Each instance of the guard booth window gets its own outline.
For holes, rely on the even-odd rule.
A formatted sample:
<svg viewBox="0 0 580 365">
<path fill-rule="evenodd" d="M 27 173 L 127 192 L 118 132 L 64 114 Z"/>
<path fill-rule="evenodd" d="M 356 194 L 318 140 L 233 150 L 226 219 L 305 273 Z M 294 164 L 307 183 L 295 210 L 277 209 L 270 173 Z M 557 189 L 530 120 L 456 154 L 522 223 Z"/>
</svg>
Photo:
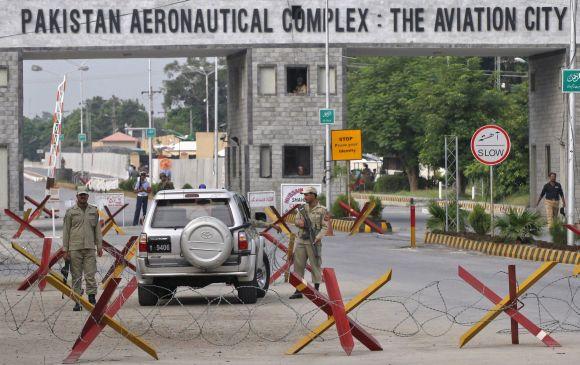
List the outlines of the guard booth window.
<svg viewBox="0 0 580 365">
<path fill-rule="evenodd" d="M 312 177 L 312 150 L 311 146 L 283 146 L 283 173 L 284 177 Z"/>
<path fill-rule="evenodd" d="M 271 154 L 272 156 L 271 146 L 267 145 L 262 145 L 264 146 L 260 146 L 260 178 L 272 178 L 272 167 Z"/>
<path fill-rule="evenodd" d="M 308 94 L 308 68 L 305 66 L 288 66 L 286 69 L 286 80 L 287 86 L 286 90 L 289 95 L 304 95 Z"/>
</svg>

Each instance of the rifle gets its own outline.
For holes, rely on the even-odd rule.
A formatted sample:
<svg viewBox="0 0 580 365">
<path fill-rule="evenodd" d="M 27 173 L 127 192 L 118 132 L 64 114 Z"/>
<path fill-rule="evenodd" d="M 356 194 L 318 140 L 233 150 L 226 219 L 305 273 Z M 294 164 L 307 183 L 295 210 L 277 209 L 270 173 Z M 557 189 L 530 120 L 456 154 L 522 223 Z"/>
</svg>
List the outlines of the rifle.
<svg viewBox="0 0 580 365">
<path fill-rule="evenodd" d="M 65 259 L 65 261 L 64 265 L 61 269 L 60 271 L 63 277 L 63 283 L 68 286 L 67 282 L 68 276 L 70 272 L 70 268 L 71 260 L 69 259 Z M 63 300 L 64 298 L 64 293 L 62 296 Z"/>
<path fill-rule="evenodd" d="M 303 230 L 307 233 L 300 238 L 305 239 L 310 239 L 311 243 L 312 243 L 315 254 L 316 257 L 320 258 L 320 253 L 317 246 L 314 244 L 316 239 L 316 234 L 313 227 L 312 223 L 307 213 L 304 205 L 301 205 L 298 209 L 300 214 L 303 218 L 304 224 Z"/>
</svg>

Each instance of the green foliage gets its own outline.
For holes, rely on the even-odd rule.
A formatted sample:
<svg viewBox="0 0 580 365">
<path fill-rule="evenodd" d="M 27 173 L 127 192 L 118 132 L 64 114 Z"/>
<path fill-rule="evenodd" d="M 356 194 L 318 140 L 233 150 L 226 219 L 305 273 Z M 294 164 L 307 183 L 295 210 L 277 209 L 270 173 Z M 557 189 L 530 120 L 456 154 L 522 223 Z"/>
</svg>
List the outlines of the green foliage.
<svg viewBox="0 0 580 365">
<path fill-rule="evenodd" d="M 445 135 L 457 135 L 459 144 L 460 178 L 462 190 L 468 183 L 463 174 L 465 169 L 473 165 L 468 178 L 472 181 L 486 177 L 485 171 L 472 157 L 469 146 L 471 135 L 480 126 L 494 122 L 506 128 L 512 138 L 512 151 L 510 157 L 497 168 L 496 191 L 499 198 L 525 190 L 528 178 L 528 167 L 527 84 L 513 85 L 509 93 L 496 90 L 493 86 L 493 78 L 483 72 L 482 59 L 475 57 L 365 57 L 352 62 L 365 65 L 349 71 L 348 86 L 348 127 L 363 129 L 364 152 L 401 159 L 411 190 L 417 189 L 417 177 L 419 163 L 437 170 L 444 165 L 444 152 L 443 143 Z M 381 186 L 374 191 L 386 191 Z"/>
<path fill-rule="evenodd" d="M 468 217 L 468 221 L 474 232 L 480 235 L 486 235 L 490 231 L 491 225 L 491 215 L 485 212 L 485 208 L 481 205 L 477 204 L 469 215 Z"/>
<path fill-rule="evenodd" d="M 115 132 L 123 129 L 126 124 L 133 127 L 146 127 L 148 123 L 147 113 L 144 106 L 135 100 L 122 100 L 114 96 L 106 100 L 99 96 L 94 97 L 86 100 L 86 108 L 83 122 L 88 141 L 97 141 Z M 80 131 L 80 108 L 76 108 L 67 116 L 63 119 L 63 128 L 64 136 L 63 147 L 72 146 L 79 146 L 77 136 Z M 116 131 L 113 130 L 113 122 L 116 122 Z"/>
<path fill-rule="evenodd" d="M 190 189 L 194 188 L 188 183 L 185 183 L 182 187 L 182 189 Z"/>
<path fill-rule="evenodd" d="M 137 181 L 137 178 L 133 177 L 133 178 L 122 180 L 119 183 L 119 189 L 126 191 L 134 191 L 134 187 Z"/>
<path fill-rule="evenodd" d="M 405 175 L 401 174 L 396 174 L 394 175 L 383 175 L 378 178 L 375 182 L 374 187 L 374 192 L 382 193 L 386 193 L 395 192 L 403 190 L 409 190 L 410 187 L 408 179 Z"/>
<path fill-rule="evenodd" d="M 525 210 L 519 214 L 517 210 L 510 208 L 506 214 L 498 219 L 496 225 L 500 232 L 500 236 L 510 242 L 521 241 L 527 244 L 534 237 L 541 235 L 545 224 L 539 213 L 529 211 Z"/>
<path fill-rule="evenodd" d="M 331 208 L 331 213 L 333 218 L 340 218 L 347 217 L 348 215 L 345 211 L 340 205 L 339 202 L 341 201 L 348 205 L 348 199 L 347 195 L 341 194 L 336 199 L 334 203 Z M 351 198 L 350 205 L 350 207 L 358 211 L 360 210 L 358 202 L 354 199 Z"/>
<path fill-rule="evenodd" d="M 426 227 L 432 232 L 445 232 L 445 211 L 444 207 L 440 206 L 435 200 L 431 200 L 428 205 L 428 211 L 430 215 L 426 222 Z"/>
<path fill-rule="evenodd" d="M 563 246 L 567 245 L 567 230 L 565 226 L 564 227 L 565 223 L 560 217 L 556 217 L 553 222 L 553 223 L 549 228 L 549 232 L 552 238 L 552 242 L 557 245 L 561 245 Z"/>
<path fill-rule="evenodd" d="M 44 154 L 38 154 L 37 150 L 43 149 L 47 153 L 50 149 L 50 142 L 53 122 L 52 121 L 52 115 L 48 113 L 43 113 L 42 116 L 37 116 L 32 119 L 25 117 L 23 123 L 22 137 L 25 142 L 25 146 L 23 148 L 24 158 L 31 161 L 40 161 L 41 158 L 44 158 Z"/>
<path fill-rule="evenodd" d="M 430 216 L 427 220 L 426 225 L 429 230 L 433 232 L 445 232 L 446 221 L 445 210 L 445 206 L 440 206 L 437 201 L 431 200 L 428 205 L 428 209 Z M 460 208 L 459 211 L 459 232 L 465 232 L 467 227 L 466 225 L 468 214 L 465 210 Z M 454 217 L 456 210 L 456 203 L 452 202 L 448 208 L 448 213 L 450 217 Z M 450 227 L 450 232 L 456 232 L 455 227 Z"/>
<path fill-rule="evenodd" d="M 210 72 L 214 70 L 214 64 L 209 62 L 205 58 L 195 57 L 188 57 L 186 61 L 182 63 L 175 61 L 166 65 L 164 69 L 167 79 L 163 81 L 165 91 L 163 104 L 167 112 L 167 123 L 163 128 L 171 129 L 183 134 L 190 134 L 190 110 L 192 116 L 193 132 L 206 131 L 206 79 L 202 72 L 195 72 L 197 70 Z M 218 121 L 227 121 L 227 68 L 223 67 L 218 72 Z M 214 100 L 214 75 L 209 75 L 208 92 L 210 100 L 209 104 L 210 130 L 213 130 Z"/>
<path fill-rule="evenodd" d="M 151 184 L 152 194 L 154 195 L 158 193 L 159 191 L 160 183 L 153 183 Z"/>
<path fill-rule="evenodd" d="M 373 209 L 370 214 L 371 217 L 376 220 L 380 220 L 382 217 L 382 212 L 383 208 L 381 199 L 375 196 L 372 195 L 368 197 L 369 202 L 373 202 L 375 203 L 375 207 Z"/>
<path fill-rule="evenodd" d="M 322 193 L 317 196 L 317 200 L 318 199 L 320 205 L 325 206 L 326 206 L 326 198 L 325 194 Z"/>
</svg>

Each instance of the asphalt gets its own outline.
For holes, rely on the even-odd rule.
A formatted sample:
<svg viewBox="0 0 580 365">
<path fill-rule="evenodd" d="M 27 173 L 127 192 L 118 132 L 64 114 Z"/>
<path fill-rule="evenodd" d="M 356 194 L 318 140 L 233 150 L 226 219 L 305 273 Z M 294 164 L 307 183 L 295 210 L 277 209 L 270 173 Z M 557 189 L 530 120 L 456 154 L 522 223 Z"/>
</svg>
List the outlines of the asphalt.
<svg viewBox="0 0 580 365">
<path fill-rule="evenodd" d="M 541 263 L 496 257 L 434 245 L 424 246 L 421 237 L 417 248 L 410 248 L 407 207 L 386 207 L 383 214 L 394 226 L 394 233 L 385 235 L 361 234 L 351 237 L 339 232 L 323 241 L 323 266 L 334 268 L 345 301 L 353 297 L 388 270 L 393 270 L 393 279 L 350 315 L 382 344 L 384 352 L 369 352 L 355 340 L 355 350 L 349 358 L 342 351 L 333 326 L 321 341 L 316 341 L 297 356 L 282 355 L 292 344 L 326 318 L 312 311 L 315 307 L 306 299 L 291 301 L 286 299 L 295 289 L 288 284 L 276 282 L 267 296 L 255 306 L 232 305 L 231 288 L 216 284 L 195 292 L 182 287 L 176 299 L 152 310 L 139 307 L 134 294 L 122 309 L 119 318 L 158 349 L 161 360 L 153 361 L 131 344 L 115 335 L 99 336 L 82 361 L 104 364 L 227 364 L 407 364 L 494 364 L 506 362 L 513 364 L 575 364 L 580 356 L 580 304 L 578 300 L 580 280 L 570 277 L 573 267 L 569 265 L 558 265 L 536 283 L 517 306 L 530 320 L 540 325 L 564 346 L 556 350 L 547 348 L 524 330 L 520 330 L 521 346 L 510 345 L 509 318 L 502 314 L 463 349 L 458 348 L 459 337 L 492 307 L 491 303 L 458 277 L 458 266 L 462 266 L 502 297 L 507 294 L 507 266 L 515 263 L 519 284 L 539 267 Z M 6 326 L 0 325 L 0 363 L 58 363 L 65 357 L 82 326 L 86 317 L 73 315 L 67 303 L 63 306 L 60 295 L 38 294 L 24 297 L 14 289 L 20 278 L 15 267 L 23 265 L 9 260 L 4 263 L 0 300 Z M 118 247 L 122 246 L 128 237 L 111 233 L 105 238 Z M 99 276 L 104 273 L 112 261 L 108 256 L 99 259 Z M 423 233 L 426 214 L 420 210 L 417 214 L 419 238 Z M 41 300 L 44 309 L 30 313 L 30 301 Z M 14 331 L 13 314 L 22 321 L 20 331 Z M 27 194 L 39 193 L 38 187 L 26 183 Z M 268 244 L 270 254 L 278 257 L 274 265 L 280 264 L 281 256 Z M 139 233 L 139 227 L 126 227 L 126 235 Z M 62 196 L 73 198 L 75 192 L 65 191 Z M 207 298 L 220 303 L 208 307 Z M 39 242 L 34 248 L 39 255 Z M 53 328 L 63 331 L 56 335 Z"/>
</svg>

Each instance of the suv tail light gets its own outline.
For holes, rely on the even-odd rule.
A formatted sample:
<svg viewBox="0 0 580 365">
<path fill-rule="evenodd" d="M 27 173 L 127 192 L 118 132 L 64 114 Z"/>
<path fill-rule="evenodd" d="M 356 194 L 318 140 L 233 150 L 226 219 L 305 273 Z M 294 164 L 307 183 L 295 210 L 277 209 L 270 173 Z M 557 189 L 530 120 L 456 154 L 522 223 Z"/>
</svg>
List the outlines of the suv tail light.
<svg viewBox="0 0 580 365">
<path fill-rule="evenodd" d="M 143 233 L 142 233 L 139 238 L 139 243 L 138 241 L 139 247 L 139 254 L 146 254 L 147 252 L 147 234 Z"/>
<path fill-rule="evenodd" d="M 246 234 L 244 231 L 240 231 L 239 233 L 238 231 L 238 250 L 248 250 L 249 246 Z"/>
</svg>

